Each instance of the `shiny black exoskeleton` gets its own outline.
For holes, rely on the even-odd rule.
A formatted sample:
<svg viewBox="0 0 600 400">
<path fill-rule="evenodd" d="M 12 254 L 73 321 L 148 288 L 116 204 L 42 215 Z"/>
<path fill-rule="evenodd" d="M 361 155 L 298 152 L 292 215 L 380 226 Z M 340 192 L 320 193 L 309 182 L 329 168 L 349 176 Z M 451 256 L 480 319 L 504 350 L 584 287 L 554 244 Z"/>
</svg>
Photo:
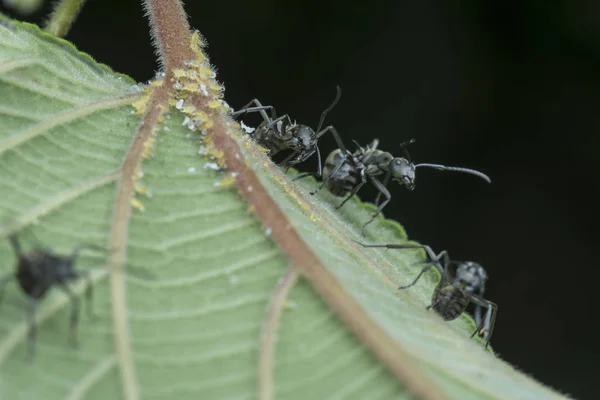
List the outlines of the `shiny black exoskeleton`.
<svg viewBox="0 0 600 400">
<path fill-rule="evenodd" d="M 23 252 L 17 237 L 12 234 L 10 241 L 16 255 L 17 263 L 15 274 L 0 279 L 0 302 L 3 296 L 6 284 L 14 279 L 29 299 L 28 311 L 30 324 L 29 333 L 29 356 L 32 357 L 34 353 L 34 347 L 37 329 L 35 322 L 35 315 L 38 303 L 53 286 L 57 286 L 65 292 L 71 298 L 72 308 L 70 321 L 71 344 L 76 345 L 76 329 L 79 313 L 79 299 L 66 283 L 84 276 L 88 279 L 86 295 L 91 308 L 92 288 L 89 271 L 75 271 L 74 264 L 80 251 L 87 248 L 96 250 L 105 251 L 104 249 L 90 245 L 84 245 L 75 247 L 69 256 L 57 255 L 46 249 L 34 249 L 27 252 Z"/>
<path fill-rule="evenodd" d="M 402 245 L 387 244 L 383 245 L 369 245 L 357 242 L 365 247 L 379 247 L 397 249 L 424 248 L 428 256 L 429 260 L 414 280 L 408 285 L 399 287 L 399 289 L 407 289 L 416 284 L 423 274 L 433 267 L 441 273 L 441 279 L 434 291 L 430 304 L 426 309 L 432 309 L 446 321 L 454 320 L 465 311 L 470 302 L 476 305 L 474 317 L 477 329 L 472 335 L 479 333 L 483 340 L 484 346 L 488 346 L 493 332 L 497 310 L 497 305 L 483 297 L 488 276 L 484 268 L 479 264 L 471 261 L 461 262 L 455 262 L 451 261 L 447 252 L 442 250 L 437 256 L 429 246 L 414 245 L 410 244 Z M 450 270 L 450 264 L 457 264 L 456 274 L 452 274 Z M 481 316 L 482 308 L 487 309 L 485 317 Z"/>
<path fill-rule="evenodd" d="M 365 227 L 372 222 L 375 218 L 391 200 L 391 195 L 386 187 L 390 180 L 396 181 L 405 186 L 411 191 L 415 189 L 416 168 L 425 167 L 448 171 L 456 171 L 475 175 L 486 181 L 491 182 L 488 176 L 478 171 L 472 169 L 425 163 L 413 164 L 406 148 L 406 144 L 415 143 L 415 138 L 400 144 L 406 158 L 395 157 L 390 153 L 378 149 L 378 140 L 374 139 L 372 143 L 364 147 L 357 144 L 358 148 L 355 152 L 351 153 L 341 146 L 335 150 L 327 157 L 323 171 L 323 181 L 317 190 L 310 194 L 314 194 L 326 186 L 331 193 L 340 197 L 348 195 L 337 207 L 339 209 L 362 188 L 369 179 L 379 192 L 375 200 L 377 206 L 381 195 L 385 197 L 384 201 L 378 206 L 371 219 L 362 228 L 364 234 Z M 378 180 L 380 175 L 384 175 L 383 181 Z"/>
<path fill-rule="evenodd" d="M 359 171 L 356 165 L 358 161 L 355 159 L 353 163 L 345 162 L 347 156 L 345 157 L 341 149 L 335 149 L 327 158 L 323 170 L 324 183 L 326 180 L 327 190 L 336 196 L 341 197 L 345 196 L 355 188 L 359 179 Z M 335 174 L 331 173 L 338 168 Z"/>
<path fill-rule="evenodd" d="M 447 321 L 453 320 L 463 313 L 473 298 L 473 295 L 478 291 L 480 298 L 483 293 L 487 277 L 487 273 L 481 265 L 470 261 L 458 263 L 455 277 L 451 278 L 446 272 L 446 282 L 441 282 L 435 289 L 432 298 L 432 304 L 428 307 L 431 308 Z"/>
<path fill-rule="evenodd" d="M 258 99 L 254 99 L 237 111 L 230 114 L 235 118 L 252 112 L 259 112 L 264 120 L 254 131 L 247 131 L 257 143 L 268 150 L 271 157 L 280 152 L 288 150 L 292 153 L 282 161 L 281 166 L 290 167 L 305 161 L 316 152 L 318 157 L 318 176 L 322 173 L 321 157 L 318 142 L 325 133 L 330 132 L 339 143 L 339 135 L 332 125 L 321 129 L 326 115 L 337 103 L 341 95 L 341 90 L 338 85 L 336 97 L 331 105 L 322 113 L 316 131 L 306 125 L 294 123 L 287 114 L 277 117 L 273 106 L 263 106 Z M 271 118 L 267 115 L 266 110 L 271 110 Z"/>
</svg>

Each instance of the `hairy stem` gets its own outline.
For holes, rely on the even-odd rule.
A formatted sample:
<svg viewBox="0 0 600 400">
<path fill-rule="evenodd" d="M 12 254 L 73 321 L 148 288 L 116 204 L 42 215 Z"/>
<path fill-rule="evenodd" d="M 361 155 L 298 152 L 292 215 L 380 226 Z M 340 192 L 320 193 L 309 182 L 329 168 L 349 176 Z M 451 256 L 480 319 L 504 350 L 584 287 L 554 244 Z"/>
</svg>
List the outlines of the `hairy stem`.
<svg viewBox="0 0 600 400">
<path fill-rule="evenodd" d="M 195 56 L 190 47 L 190 29 L 182 3 L 178 0 L 144 0 L 144 7 L 149 17 L 151 31 L 160 61 L 167 71 L 178 67 L 182 67 L 185 61 L 193 59 Z"/>
<path fill-rule="evenodd" d="M 45 31 L 58 37 L 62 37 L 66 36 L 72 25 L 78 15 L 86 0 L 63 0 L 56 4 L 55 8 L 51 15 L 49 20 L 44 28 Z"/>
</svg>

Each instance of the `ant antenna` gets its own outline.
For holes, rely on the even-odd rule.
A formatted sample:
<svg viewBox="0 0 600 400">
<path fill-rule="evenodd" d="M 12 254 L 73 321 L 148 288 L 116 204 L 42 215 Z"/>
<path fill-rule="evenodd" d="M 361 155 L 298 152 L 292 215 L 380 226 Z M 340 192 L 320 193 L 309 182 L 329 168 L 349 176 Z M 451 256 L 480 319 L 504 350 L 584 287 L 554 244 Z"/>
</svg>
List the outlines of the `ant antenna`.
<svg viewBox="0 0 600 400">
<path fill-rule="evenodd" d="M 337 93 L 335 98 L 331 105 L 326 109 L 322 112 L 317 129 L 316 130 L 317 133 L 320 132 L 322 126 L 324 122 L 326 116 L 328 112 L 332 110 L 333 108 L 338 102 L 341 96 L 341 90 L 340 85 L 336 86 L 337 90 Z"/>
<path fill-rule="evenodd" d="M 357 146 L 360 151 L 364 151 L 363 147 L 355 140 L 352 140 L 353 143 Z"/>
<path fill-rule="evenodd" d="M 437 164 L 422 163 L 415 165 L 415 168 L 422 167 L 427 167 L 445 171 L 452 171 L 461 172 L 474 175 L 484 180 L 489 183 L 491 183 L 491 179 L 485 174 L 481 172 L 472 169 L 457 167 L 446 166 Z"/>
<path fill-rule="evenodd" d="M 409 144 L 415 143 L 416 141 L 416 139 L 412 138 L 410 140 L 403 142 L 400 145 L 408 161 L 412 164 L 412 161 L 409 153 L 406 147 Z"/>
</svg>

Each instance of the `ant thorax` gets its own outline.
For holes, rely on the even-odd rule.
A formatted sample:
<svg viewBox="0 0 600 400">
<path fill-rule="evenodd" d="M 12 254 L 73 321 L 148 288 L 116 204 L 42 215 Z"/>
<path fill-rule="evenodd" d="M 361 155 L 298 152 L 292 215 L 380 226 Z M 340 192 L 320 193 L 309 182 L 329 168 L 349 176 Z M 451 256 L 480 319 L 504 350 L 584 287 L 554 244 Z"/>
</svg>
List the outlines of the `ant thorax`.
<svg viewBox="0 0 600 400">
<path fill-rule="evenodd" d="M 376 176 L 388 171 L 389 165 L 393 157 L 390 153 L 379 150 L 373 150 L 367 149 L 360 155 L 359 159 L 362 164 L 366 167 L 365 173 L 370 176 Z"/>
<path fill-rule="evenodd" d="M 256 131 L 253 136 L 260 145 L 268 149 L 271 156 L 285 150 L 290 150 L 294 152 L 300 153 L 294 161 L 301 162 L 311 156 L 316 150 L 317 139 L 314 130 L 308 126 L 294 123 L 292 124 L 284 124 L 284 121 L 279 121 L 274 127 L 270 128 L 263 123 Z"/>
</svg>

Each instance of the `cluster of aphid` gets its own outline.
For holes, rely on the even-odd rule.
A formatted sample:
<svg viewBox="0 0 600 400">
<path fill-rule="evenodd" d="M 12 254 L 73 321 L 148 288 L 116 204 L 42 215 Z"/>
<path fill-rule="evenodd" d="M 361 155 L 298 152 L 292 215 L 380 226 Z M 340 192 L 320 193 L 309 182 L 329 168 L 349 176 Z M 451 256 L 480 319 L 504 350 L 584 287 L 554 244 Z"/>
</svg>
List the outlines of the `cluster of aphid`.
<svg viewBox="0 0 600 400">
<path fill-rule="evenodd" d="M 391 200 L 391 195 L 387 188 L 390 180 L 398 182 L 411 191 L 415 189 L 416 168 L 425 167 L 446 171 L 455 171 L 474 175 L 490 183 L 489 176 L 472 169 L 427 163 L 414 164 L 406 148 L 408 144 L 415 143 L 414 139 L 399 144 L 405 157 L 394 157 L 391 153 L 378 149 L 378 139 L 373 140 L 371 144 L 364 147 L 355 142 L 357 150 L 353 152 L 348 151 L 336 129 L 332 125 L 322 128 L 327 113 L 339 102 L 341 91 L 337 86 L 337 95 L 332 104 L 322 113 L 316 130 L 292 121 L 287 114 L 277 117 L 274 106 L 263 106 L 258 99 L 254 99 L 239 110 L 230 114 L 235 118 L 251 113 L 260 113 L 263 120 L 254 130 L 247 130 L 250 136 L 272 156 L 284 151 L 291 153 L 280 164 L 283 168 L 287 168 L 305 161 L 316 152 L 318 159 L 318 168 L 316 174 L 306 173 L 298 175 L 294 181 L 310 175 L 322 179 L 322 183 L 311 195 L 326 187 L 333 195 L 346 198 L 335 208 L 340 208 L 362 188 L 369 180 L 378 191 L 375 201 L 377 208 L 371 219 L 362 226 L 363 237 L 365 227 L 370 224 Z M 422 248 L 426 250 L 429 260 L 413 282 L 398 289 L 406 289 L 414 285 L 425 272 L 434 267 L 441 273 L 441 280 L 435 289 L 428 309 L 432 309 L 447 321 L 454 320 L 465 311 L 469 303 L 473 302 L 476 306 L 474 315 L 477 328 L 473 335 L 477 334 L 482 338 L 485 348 L 489 344 L 493 330 L 498 305 L 483 298 L 487 273 L 482 266 L 474 262 L 459 262 L 450 260 L 448 253 L 444 251 L 436 255 L 429 246 L 401 244 L 370 245 L 359 243 L 366 247 L 380 247 L 400 249 Z M 327 132 L 331 133 L 339 148 L 331 152 L 322 166 L 318 141 Z M 451 265 L 456 265 L 456 273 L 451 271 Z M 487 310 L 482 319 L 482 312 L 483 307 Z M 385 200 L 378 204 L 382 194 Z"/>
</svg>

